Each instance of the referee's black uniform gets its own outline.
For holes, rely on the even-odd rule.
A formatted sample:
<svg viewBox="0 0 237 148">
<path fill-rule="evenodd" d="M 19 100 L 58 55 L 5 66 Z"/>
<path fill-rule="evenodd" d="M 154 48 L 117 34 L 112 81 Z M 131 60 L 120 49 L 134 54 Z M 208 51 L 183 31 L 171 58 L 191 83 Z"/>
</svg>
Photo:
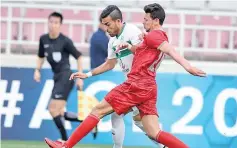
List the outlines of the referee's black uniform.
<svg viewBox="0 0 237 148">
<path fill-rule="evenodd" d="M 54 74 L 54 85 L 51 98 L 54 99 L 63 100 L 67 101 L 68 96 L 73 87 L 74 83 L 74 81 L 69 81 L 69 78 L 72 73 L 71 69 L 70 68 L 69 57 L 70 53 L 76 59 L 78 59 L 80 55 L 81 57 L 81 52 L 78 51 L 73 44 L 72 40 L 70 39 L 66 36 L 61 33 L 60 33 L 58 37 L 55 39 L 51 39 L 48 34 L 42 35 L 40 38 L 40 42 L 38 55 L 41 59 L 42 58 L 46 57 L 52 68 L 52 70 Z"/>
</svg>

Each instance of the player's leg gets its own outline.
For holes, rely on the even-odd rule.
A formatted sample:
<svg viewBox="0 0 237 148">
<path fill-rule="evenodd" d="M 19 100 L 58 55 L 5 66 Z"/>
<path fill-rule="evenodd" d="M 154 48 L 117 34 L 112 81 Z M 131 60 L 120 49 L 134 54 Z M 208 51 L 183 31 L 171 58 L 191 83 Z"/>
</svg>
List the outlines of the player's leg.
<svg viewBox="0 0 237 148">
<path fill-rule="evenodd" d="M 140 115 L 139 111 L 137 107 L 133 107 L 132 110 L 133 116 L 134 124 L 138 127 L 144 132 L 145 132 L 144 129 L 143 125 L 142 124 Z"/>
<path fill-rule="evenodd" d="M 133 116 L 134 124 L 138 127 L 144 132 L 145 132 L 144 127 L 143 127 L 140 115 L 139 111 L 137 107 L 134 107 L 132 108 L 133 112 L 132 110 Z"/>
<path fill-rule="evenodd" d="M 113 112 L 113 108 L 112 107 L 107 101 L 103 100 L 97 105 L 93 108 L 89 116 L 87 116 L 85 120 L 80 124 L 72 134 L 68 140 L 66 141 L 65 145 L 70 148 L 74 146 L 85 136 L 97 125 L 100 120 L 100 119 L 109 114 Z"/>
<path fill-rule="evenodd" d="M 113 112 L 111 116 L 112 130 L 112 135 L 114 143 L 114 144 L 113 148 L 122 148 L 125 135 L 125 127 L 124 122 L 123 115 L 118 115 L 115 111 L 114 114 Z"/>
<path fill-rule="evenodd" d="M 66 130 L 64 126 L 64 117 L 61 115 L 61 111 L 64 109 L 66 102 L 67 101 L 63 100 L 51 99 L 49 106 L 49 111 L 61 135 L 62 140 L 67 140 L 67 135 Z"/>
<path fill-rule="evenodd" d="M 147 132 L 145 130 L 142 123 L 141 118 L 139 111 L 137 107 L 134 107 L 132 108 L 133 112 L 133 116 L 134 124 L 145 133 Z M 161 144 L 157 143 L 158 142 L 154 140 L 149 137 L 148 138 L 152 140 L 152 142 L 156 144 L 156 145 L 160 145 Z M 162 144 L 161 147 L 163 148 Z"/>
<path fill-rule="evenodd" d="M 128 102 L 128 100 L 129 94 L 124 93 L 125 89 L 131 85 L 127 84 L 121 84 L 113 89 L 113 90 L 106 95 L 105 99 L 93 108 L 91 114 L 88 116 L 87 117 L 73 133 L 70 137 L 64 144 L 63 146 L 58 146 L 61 147 L 65 147 L 70 148 L 72 147 L 91 131 L 98 123 L 100 119 L 109 114 L 115 111 L 118 115 L 120 115 L 127 112 L 131 107 L 135 105 L 135 104 Z M 46 143 L 50 146 L 52 146 L 50 143 L 53 141 L 47 140 L 46 139 Z"/>
<path fill-rule="evenodd" d="M 78 122 L 82 122 L 82 120 L 79 120 L 78 117 L 77 113 L 72 112 L 68 112 L 67 110 L 67 112 L 63 111 L 63 113 L 62 113 L 65 119 L 65 120 Z"/>
<path fill-rule="evenodd" d="M 156 105 L 157 92 L 154 89 L 154 91 L 149 97 L 151 98 L 146 100 L 143 103 L 137 106 L 139 110 L 144 128 L 148 136 L 152 139 L 170 148 L 188 148 L 188 146 L 174 136 L 168 133 L 161 130 L 159 124 L 158 119 L 158 115 Z"/>
<path fill-rule="evenodd" d="M 153 139 L 158 142 L 161 143 L 166 146 L 170 148 L 187 148 L 189 147 L 177 138 L 171 134 L 163 131 L 160 129 L 157 115 L 144 115 L 142 118 L 142 122 L 145 130 L 148 136 L 152 139 Z"/>
<path fill-rule="evenodd" d="M 100 119 L 109 114 L 113 112 L 113 108 L 112 107 L 107 101 L 103 100 L 99 103 L 99 104 L 94 107 L 91 112 L 86 118 L 75 130 L 70 137 L 66 142 L 61 144 L 53 141 L 47 138 L 45 138 L 46 143 L 51 147 L 54 148 L 71 148 L 74 146 L 84 137 L 99 123 Z"/>
</svg>

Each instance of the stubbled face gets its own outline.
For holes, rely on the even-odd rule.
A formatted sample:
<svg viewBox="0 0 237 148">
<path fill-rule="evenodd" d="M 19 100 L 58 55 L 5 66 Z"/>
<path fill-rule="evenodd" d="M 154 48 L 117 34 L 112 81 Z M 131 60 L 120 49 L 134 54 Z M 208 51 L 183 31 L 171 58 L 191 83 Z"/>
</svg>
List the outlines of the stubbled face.
<svg viewBox="0 0 237 148">
<path fill-rule="evenodd" d="M 106 17 L 102 19 L 102 24 L 104 24 L 106 26 L 108 34 L 112 37 L 113 37 L 119 34 L 121 21 L 120 19 L 115 20 L 111 20 L 113 19 L 109 16 Z"/>
<path fill-rule="evenodd" d="M 150 14 L 151 13 L 146 13 L 144 17 L 143 23 L 144 29 L 148 32 L 151 30 L 153 22 L 151 17 Z"/>
<path fill-rule="evenodd" d="M 48 21 L 48 23 L 49 33 L 54 34 L 56 34 L 60 32 L 61 24 L 61 19 L 58 17 L 51 16 Z"/>
</svg>

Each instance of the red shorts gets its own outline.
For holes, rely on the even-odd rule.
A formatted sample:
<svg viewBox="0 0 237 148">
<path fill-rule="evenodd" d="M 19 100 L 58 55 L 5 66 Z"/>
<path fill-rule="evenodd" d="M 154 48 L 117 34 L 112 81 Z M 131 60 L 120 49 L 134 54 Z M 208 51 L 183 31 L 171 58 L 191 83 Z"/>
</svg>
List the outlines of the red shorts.
<svg viewBox="0 0 237 148">
<path fill-rule="evenodd" d="M 158 117 L 156 105 L 157 97 L 157 86 L 155 82 L 148 83 L 132 82 L 124 82 L 124 83 L 118 86 L 113 89 L 106 95 L 105 99 L 113 108 L 115 112 L 119 115 L 126 113 L 133 107 L 136 106 L 139 110 L 141 117 L 145 115 L 157 115 Z"/>
</svg>

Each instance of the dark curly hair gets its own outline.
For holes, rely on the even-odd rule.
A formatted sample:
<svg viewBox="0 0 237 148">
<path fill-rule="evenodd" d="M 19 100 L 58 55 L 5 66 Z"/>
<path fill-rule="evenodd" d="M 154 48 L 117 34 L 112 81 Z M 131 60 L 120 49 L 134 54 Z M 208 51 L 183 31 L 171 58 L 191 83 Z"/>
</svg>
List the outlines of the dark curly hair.
<svg viewBox="0 0 237 148">
<path fill-rule="evenodd" d="M 160 26 L 161 24 L 162 26 L 165 19 L 165 12 L 161 5 L 157 4 L 158 3 L 154 3 L 152 4 L 146 5 L 144 8 L 145 13 L 150 13 L 151 17 L 154 21 L 154 19 L 159 19 Z"/>
</svg>

